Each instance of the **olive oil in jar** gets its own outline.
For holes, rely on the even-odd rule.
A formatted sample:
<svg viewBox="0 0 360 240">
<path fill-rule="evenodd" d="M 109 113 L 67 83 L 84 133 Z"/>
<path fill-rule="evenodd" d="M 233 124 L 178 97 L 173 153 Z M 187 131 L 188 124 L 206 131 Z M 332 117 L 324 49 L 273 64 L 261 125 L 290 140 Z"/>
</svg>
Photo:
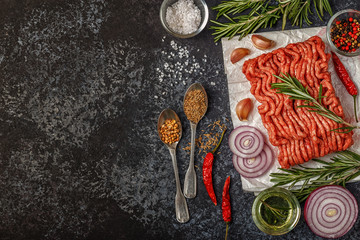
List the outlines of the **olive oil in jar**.
<svg viewBox="0 0 360 240">
<path fill-rule="evenodd" d="M 271 187 L 261 192 L 256 198 L 253 204 L 252 209 L 252 216 L 255 223 L 258 228 L 262 231 L 268 234 L 273 235 L 281 235 L 286 233 L 290 231 L 295 227 L 299 220 L 301 211 L 299 203 L 295 196 L 289 191 L 285 189 L 277 187 Z"/>
<path fill-rule="evenodd" d="M 278 196 L 272 196 L 264 200 L 261 200 L 262 203 L 260 207 L 260 213 L 265 222 L 271 226 L 277 227 L 280 226 L 284 225 L 288 219 L 290 211 L 291 211 L 289 203 L 283 198 Z"/>
</svg>

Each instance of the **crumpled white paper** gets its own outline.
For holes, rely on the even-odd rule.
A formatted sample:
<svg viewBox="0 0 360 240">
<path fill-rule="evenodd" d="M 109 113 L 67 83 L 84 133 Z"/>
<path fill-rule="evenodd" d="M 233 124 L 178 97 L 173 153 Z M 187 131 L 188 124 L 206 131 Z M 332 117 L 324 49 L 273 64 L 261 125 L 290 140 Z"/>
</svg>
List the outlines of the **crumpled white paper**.
<svg viewBox="0 0 360 240">
<path fill-rule="evenodd" d="M 263 125 L 259 114 L 256 108 L 260 105 L 255 98 L 250 92 L 250 83 L 242 72 L 242 68 L 243 64 L 247 59 L 254 58 L 264 53 L 273 51 L 278 48 L 284 47 L 290 43 L 302 42 L 315 35 L 321 37 L 326 46 L 326 52 L 331 53 L 326 38 L 326 27 L 317 27 L 315 28 L 310 28 L 294 30 L 278 31 L 259 33 L 261 35 L 269 39 L 274 40 L 276 44 L 273 48 L 264 51 L 256 49 L 251 42 L 251 34 L 245 37 L 239 41 L 236 37 L 230 40 L 226 38 L 222 39 L 223 56 L 226 76 L 227 74 L 231 116 L 234 128 L 243 125 L 248 125 L 256 127 L 261 130 L 266 139 L 266 143 L 272 148 L 275 156 L 274 164 L 268 173 L 260 177 L 252 179 L 241 177 L 243 190 L 257 193 L 273 185 L 270 181 L 270 173 L 277 172 L 281 172 L 278 168 L 280 166 L 277 160 L 278 149 L 272 146 L 269 142 L 267 131 Z M 344 109 L 344 113 L 347 121 L 353 119 L 352 123 L 355 124 L 353 105 L 353 97 L 348 93 L 335 72 L 331 58 L 329 64 L 329 72 L 331 73 L 332 83 Z M 360 91 L 360 57 L 346 57 L 338 55 L 346 68 L 350 76 L 356 84 Z M 238 101 L 247 97 L 251 98 L 254 104 L 254 108 L 247 122 L 240 122 L 235 112 L 235 108 Z M 232 50 L 240 47 L 247 48 L 251 51 L 249 55 L 245 57 L 235 64 L 231 64 L 230 57 Z M 360 153 L 360 130 L 355 130 L 353 135 L 354 143 L 349 150 Z M 320 167 L 320 164 L 310 160 L 308 163 L 303 164 L 303 166 L 314 167 Z M 337 154 L 335 153 L 320 158 L 326 160 Z M 358 112 L 360 112 L 360 96 L 357 99 Z M 359 181 L 360 177 L 354 180 Z"/>
</svg>

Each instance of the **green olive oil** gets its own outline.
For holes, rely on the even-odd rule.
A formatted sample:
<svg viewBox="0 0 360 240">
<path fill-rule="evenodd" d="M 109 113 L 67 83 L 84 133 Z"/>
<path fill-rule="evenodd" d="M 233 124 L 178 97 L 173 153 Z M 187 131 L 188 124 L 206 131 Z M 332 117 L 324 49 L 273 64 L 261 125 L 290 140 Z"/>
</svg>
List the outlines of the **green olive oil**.
<svg viewBox="0 0 360 240">
<path fill-rule="evenodd" d="M 259 194 L 254 201 L 252 208 L 252 215 L 254 222 L 259 229 L 264 232 L 271 235 L 281 235 L 286 233 L 292 230 L 297 224 L 299 220 L 301 211 L 299 203 L 295 196 L 289 191 L 285 189 L 277 187 L 271 187 L 259 193 Z"/>
<path fill-rule="evenodd" d="M 261 216 L 267 224 L 271 225 L 276 227 L 284 225 L 288 219 L 289 214 L 291 209 L 289 204 L 284 198 L 277 196 L 273 196 L 261 201 L 262 203 L 260 208 L 260 212 Z"/>
</svg>

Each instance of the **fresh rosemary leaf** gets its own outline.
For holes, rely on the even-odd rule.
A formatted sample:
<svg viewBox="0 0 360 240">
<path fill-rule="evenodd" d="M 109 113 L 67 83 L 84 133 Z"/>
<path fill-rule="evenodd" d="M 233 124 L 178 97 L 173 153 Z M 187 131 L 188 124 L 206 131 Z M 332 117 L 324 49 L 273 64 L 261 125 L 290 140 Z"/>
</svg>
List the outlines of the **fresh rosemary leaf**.
<svg viewBox="0 0 360 240">
<path fill-rule="evenodd" d="M 318 0 L 314 0 L 315 9 L 318 15 L 320 20 L 322 21 L 322 18 L 320 18 L 324 15 L 323 14 L 321 6 L 317 6 L 319 5 Z"/>
<path fill-rule="evenodd" d="M 345 179 L 347 180 L 344 181 L 348 182 L 354 179 L 359 176 L 360 176 L 360 171 L 357 172 Z"/>
<path fill-rule="evenodd" d="M 308 105 L 300 105 L 296 107 L 299 108 L 308 108 L 317 109 L 317 107 L 316 106 Z"/>
<path fill-rule="evenodd" d="M 331 131 L 333 131 L 339 133 L 346 133 L 344 134 L 349 133 L 355 129 L 356 128 L 350 127 L 340 127 L 342 128 L 338 128 L 330 130 Z M 341 130 L 345 130 L 345 131 L 339 131 Z M 346 130 L 344 129 L 348 129 Z"/>
<path fill-rule="evenodd" d="M 295 100 L 307 100 L 307 98 L 295 97 L 290 97 L 290 99 Z"/>
<path fill-rule="evenodd" d="M 304 201 L 310 193 L 318 187 L 326 185 L 333 185 L 333 184 L 345 186 L 346 183 L 352 180 L 360 175 L 360 155 L 354 152 L 347 150 L 340 152 L 335 156 L 331 158 L 329 162 L 324 160 L 316 159 L 312 159 L 324 166 L 320 168 L 313 168 L 295 167 L 291 169 L 280 169 L 284 173 L 271 173 L 271 182 L 275 183 L 276 186 L 286 186 L 290 184 L 287 188 L 295 194 L 299 201 Z M 303 183 L 294 190 L 295 184 L 301 182 Z"/>
<path fill-rule="evenodd" d="M 313 14 L 310 9 L 312 2 L 319 18 L 323 17 L 325 11 L 332 15 L 331 7 L 328 0 L 280 0 L 276 1 L 264 0 L 230 0 L 222 2 L 211 9 L 217 11 L 216 20 L 210 20 L 214 25 L 209 27 L 215 31 L 213 32 L 215 42 L 220 40 L 223 37 L 231 38 L 238 35 L 240 39 L 249 34 L 254 32 L 260 28 L 266 28 L 275 24 L 280 19 L 282 19 L 282 29 L 285 29 L 287 19 L 294 25 L 302 27 L 304 21 L 309 25 L 313 23 L 309 20 L 309 14 Z M 217 20 L 222 17 L 225 17 L 225 20 L 229 21 L 228 24 L 224 24 Z M 244 14 L 245 11 L 249 12 Z"/>
<path fill-rule="evenodd" d="M 323 98 L 322 94 L 322 90 L 323 88 L 322 84 L 320 84 L 319 89 L 318 100 L 321 105 L 321 99 Z"/>
<path fill-rule="evenodd" d="M 224 1 L 220 4 L 219 5 L 212 8 L 214 10 L 218 11 L 217 18 L 218 18 L 225 14 L 238 14 L 248 9 L 257 9 L 263 5 L 266 1 L 264 0 L 232 0 L 228 1 Z"/>
<path fill-rule="evenodd" d="M 332 10 L 330 4 L 328 0 L 323 0 L 324 4 L 325 11 L 326 11 L 331 15 L 333 15 Z"/>
<path fill-rule="evenodd" d="M 283 87 L 287 87 L 288 85 L 287 84 L 282 82 L 283 83 L 274 83 L 271 85 L 271 89 L 273 89 Z"/>
<path fill-rule="evenodd" d="M 313 161 L 326 165 L 328 164 L 328 162 L 318 159 L 312 159 Z"/>
</svg>

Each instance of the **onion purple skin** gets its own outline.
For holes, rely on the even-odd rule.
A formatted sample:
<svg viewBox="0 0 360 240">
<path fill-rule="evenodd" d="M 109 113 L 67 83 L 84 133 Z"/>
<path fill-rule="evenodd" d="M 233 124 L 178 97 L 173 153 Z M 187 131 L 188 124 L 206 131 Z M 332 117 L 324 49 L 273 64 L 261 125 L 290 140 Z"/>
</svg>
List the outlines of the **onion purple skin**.
<svg viewBox="0 0 360 240">
<path fill-rule="evenodd" d="M 358 205 L 356 199 L 349 190 L 341 186 L 337 185 L 325 185 L 327 186 L 322 186 L 316 189 L 310 194 L 305 203 L 304 208 L 304 218 L 307 224 L 312 231 L 317 235 L 321 237 L 330 239 L 339 238 L 343 236 L 351 230 L 357 219 L 358 215 Z M 318 226 L 313 226 L 316 225 L 312 223 L 311 212 L 309 212 L 309 205 L 315 205 L 317 199 L 313 199 L 316 195 L 323 194 L 321 195 L 330 194 L 334 194 L 333 198 L 339 200 L 335 193 L 337 193 L 348 200 L 350 200 L 346 202 L 351 206 L 348 207 L 354 207 L 355 211 L 353 214 L 354 217 L 348 221 L 346 221 L 351 223 L 347 226 L 345 225 L 339 232 L 335 233 L 324 233 L 323 231 L 317 230 Z M 346 208 L 345 211 L 348 215 L 351 210 Z M 317 215 L 317 219 L 323 218 L 323 214 L 322 216 Z M 342 192 L 335 192 L 336 188 Z M 329 191 L 324 193 L 324 188 Z M 345 196 L 343 191 L 346 191 Z M 326 189 L 330 187 L 332 189 Z M 340 214 L 343 212 L 341 210 Z M 336 205 L 335 203 L 332 204 Z"/>
<path fill-rule="evenodd" d="M 242 158 L 234 154 L 233 157 L 233 163 L 235 168 L 239 173 L 242 177 L 249 178 L 255 178 L 263 175 L 270 170 L 271 167 L 274 161 L 274 158 L 273 153 L 270 147 L 266 144 L 265 143 L 262 151 L 259 155 L 255 157 L 256 161 L 261 161 L 257 163 L 253 163 L 257 165 L 253 166 L 249 166 L 248 168 L 247 164 L 241 164 L 242 162 L 240 161 L 246 161 L 250 158 Z"/>
<path fill-rule="evenodd" d="M 236 155 L 243 158 L 252 158 L 258 156 L 261 152 L 263 148 L 264 144 L 264 138 L 261 132 L 256 128 L 251 126 L 244 125 L 236 128 L 232 131 L 229 137 L 229 146 L 231 151 Z M 237 144 L 238 142 L 244 138 L 244 136 L 249 136 L 249 138 L 253 138 L 254 142 L 250 142 L 250 148 L 241 148 L 241 143 Z M 247 135 L 245 134 L 248 133 Z"/>
</svg>

